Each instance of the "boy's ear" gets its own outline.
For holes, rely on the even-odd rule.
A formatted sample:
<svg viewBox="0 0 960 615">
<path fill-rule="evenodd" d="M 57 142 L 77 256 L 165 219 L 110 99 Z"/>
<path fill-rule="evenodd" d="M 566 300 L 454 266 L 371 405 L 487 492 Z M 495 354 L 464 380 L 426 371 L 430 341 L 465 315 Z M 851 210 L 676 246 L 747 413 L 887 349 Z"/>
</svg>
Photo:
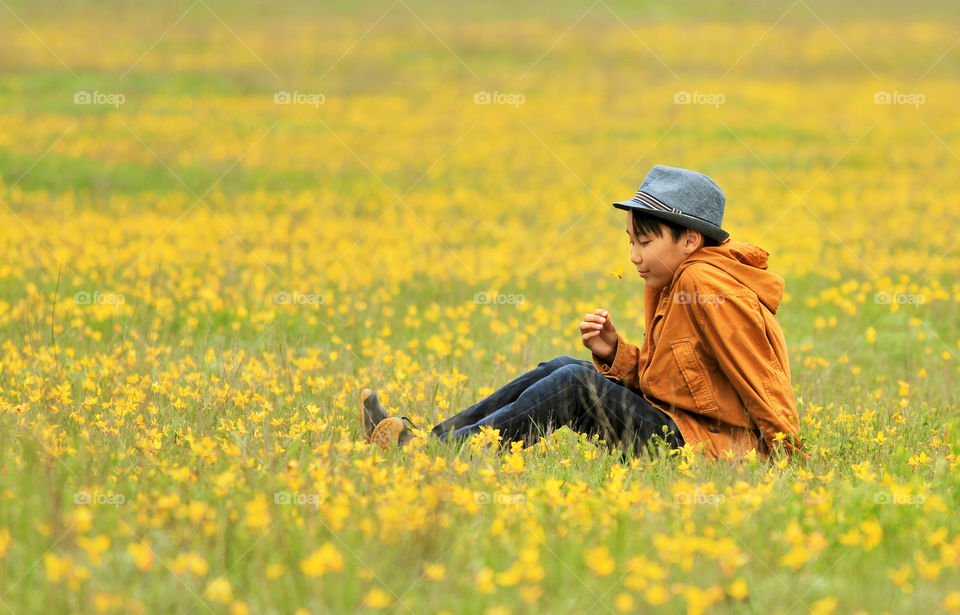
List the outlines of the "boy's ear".
<svg viewBox="0 0 960 615">
<path fill-rule="evenodd" d="M 689 255 L 704 245 L 704 238 L 701 232 L 689 229 L 688 228 L 685 233 L 685 242 L 684 251 Z"/>
</svg>

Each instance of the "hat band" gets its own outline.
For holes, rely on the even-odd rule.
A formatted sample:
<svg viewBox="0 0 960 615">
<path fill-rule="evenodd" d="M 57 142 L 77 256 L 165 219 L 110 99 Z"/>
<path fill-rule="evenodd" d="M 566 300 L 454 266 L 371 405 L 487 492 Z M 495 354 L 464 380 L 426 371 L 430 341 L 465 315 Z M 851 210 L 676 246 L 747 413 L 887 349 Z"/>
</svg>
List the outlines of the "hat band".
<svg viewBox="0 0 960 615">
<path fill-rule="evenodd" d="M 701 217 L 670 206 L 664 203 L 652 195 L 648 193 L 639 190 L 631 200 L 648 206 L 653 209 L 690 217 L 705 222 L 714 226 L 718 226 L 713 222 Z"/>
</svg>

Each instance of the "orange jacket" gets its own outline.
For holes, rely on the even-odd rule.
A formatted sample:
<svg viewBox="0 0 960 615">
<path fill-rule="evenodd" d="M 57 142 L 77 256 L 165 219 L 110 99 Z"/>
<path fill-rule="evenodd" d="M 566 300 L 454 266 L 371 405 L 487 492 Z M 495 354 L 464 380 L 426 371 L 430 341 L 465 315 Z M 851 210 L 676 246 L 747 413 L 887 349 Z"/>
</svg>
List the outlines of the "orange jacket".
<svg viewBox="0 0 960 615">
<path fill-rule="evenodd" d="M 686 443 L 712 457 L 740 457 L 755 448 L 762 457 L 768 457 L 775 446 L 782 446 L 788 455 L 798 451 L 806 458 L 798 437 L 799 419 L 792 389 L 785 340 L 775 315 L 785 287 L 784 279 L 766 270 L 768 253 L 754 244 L 727 240 L 721 246 L 700 248 L 679 265 L 668 287 L 644 293 L 645 336 L 641 348 L 628 343 L 619 335 L 614 361 L 609 365 L 593 354 L 597 371 L 629 387 L 641 390 L 645 398 L 674 419 Z M 777 431 L 787 436 L 776 442 Z"/>
</svg>

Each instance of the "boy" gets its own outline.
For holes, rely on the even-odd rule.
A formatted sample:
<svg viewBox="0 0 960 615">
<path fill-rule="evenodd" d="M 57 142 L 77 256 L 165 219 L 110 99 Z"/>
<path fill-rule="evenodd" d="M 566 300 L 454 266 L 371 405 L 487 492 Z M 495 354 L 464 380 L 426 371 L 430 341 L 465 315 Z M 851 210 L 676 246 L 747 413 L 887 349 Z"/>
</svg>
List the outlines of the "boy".
<svg viewBox="0 0 960 615">
<path fill-rule="evenodd" d="M 582 342 L 592 353 L 592 363 L 560 356 L 519 377 L 484 400 L 434 427 L 431 434 L 446 439 L 470 437 L 484 426 L 499 429 L 504 443 L 522 439 L 529 446 L 550 430 L 565 424 L 578 431 L 600 435 L 608 445 L 636 450 L 661 437 L 674 449 L 686 445 L 713 458 L 737 458 L 754 449 L 765 458 L 775 450 L 790 455 L 803 452 L 784 339 L 775 315 L 784 290 L 784 279 L 766 270 L 768 253 L 753 244 L 732 241 L 721 227 L 725 203 L 724 191 L 707 176 L 691 170 L 655 165 L 632 200 L 612 204 L 625 211 L 631 259 L 645 283 L 645 338 L 639 348 L 619 336 L 606 309 L 597 309 L 580 323 Z M 413 436 L 401 418 L 388 417 L 371 390 L 362 392 L 364 436 L 384 449 L 408 442 Z"/>
</svg>

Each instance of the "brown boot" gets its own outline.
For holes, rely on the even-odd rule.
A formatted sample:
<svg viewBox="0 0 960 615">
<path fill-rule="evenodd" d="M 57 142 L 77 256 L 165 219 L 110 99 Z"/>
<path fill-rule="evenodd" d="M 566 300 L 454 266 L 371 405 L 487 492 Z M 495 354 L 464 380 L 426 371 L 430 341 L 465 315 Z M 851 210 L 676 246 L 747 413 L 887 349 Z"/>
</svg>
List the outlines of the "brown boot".
<svg viewBox="0 0 960 615">
<path fill-rule="evenodd" d="M 365 441 L 369 442 L 372 433 L 377 425 L 383 420 L 387 418 L 386 412 L 383 408 L 375 392 L 368 388 L 362 390 L 360 395 L 362 404 L 361 411 L 361 416 L 362 434 Z"/>
<path fill-rule="evenodd" d="M 398 447 L 402 448 L 416 436 L 413 432 L 404 422 L 405 421 L 413 426 L 412 421 L 406 417 L 388 417 L 379 422 L 371 434 L 368 440 L 371 443 L 376 444 L 384 451 Z"/>
<path fill-rule="evenodd" d="M 416 428 L 412 421 L 406 417 L 388 417 L 375 392 L 370 389 L 363 389 L 361 396 L 362 405 L 361 414 L 362 433 L 365 441 L 379 445 L 384 450 L 398 446 L 403 447 L 416 436 L 410 428 Z"/>
</svg>

